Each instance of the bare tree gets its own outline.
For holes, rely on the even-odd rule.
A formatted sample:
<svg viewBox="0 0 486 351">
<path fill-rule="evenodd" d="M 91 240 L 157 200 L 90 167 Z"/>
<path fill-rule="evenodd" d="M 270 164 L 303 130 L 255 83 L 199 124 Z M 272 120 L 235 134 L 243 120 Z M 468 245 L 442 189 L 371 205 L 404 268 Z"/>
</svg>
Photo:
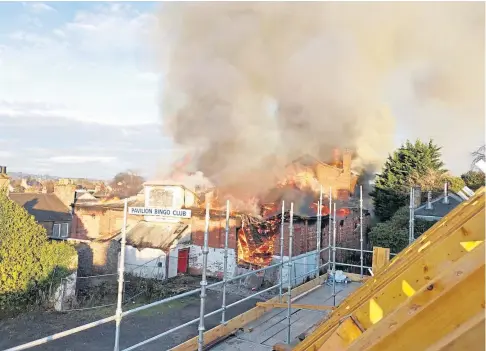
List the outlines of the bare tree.
<svg viewBox="0 0 486 351">
<path fill-rule="evenodd" d="M 472 165 L 472 169 L 476 168 L 476 163 L 482 160 L 482 161 L 486 161 L 486 155 L 485 157 L 486 149 L 486 145 L 484 145 L 482 146 L 472 153 L 473 158 Z"/>
</svg>

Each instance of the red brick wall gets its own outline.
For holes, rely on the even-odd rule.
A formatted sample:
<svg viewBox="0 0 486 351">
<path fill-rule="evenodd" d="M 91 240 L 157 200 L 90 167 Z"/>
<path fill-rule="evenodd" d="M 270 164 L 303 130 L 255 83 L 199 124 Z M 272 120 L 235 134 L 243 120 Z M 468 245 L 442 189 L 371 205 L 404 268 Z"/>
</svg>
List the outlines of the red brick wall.
<svg viewBox="0 0 486 351">
<path fill-rule="evenodd" d="M 208 242 L 208 246 L 212 248 L 224 248 L 226 220 L 224 217 L 220 219 L 210 219 Z M 191 222 L 192 242 L 194 245 L 203 246 L 204 242 L 205 218 L 192 217 Z M 228 248 L 236 249 L 237 245 L 236 246 L 237 238 L 236 231 L 238 223 L 237 220 L 230 218 L 230 229 L 228 237 Z"/>
<path fill-rule="evenodd" d="M 337 216 L 336 221 L 336 246 L 356 249 L 360 249 L 360 232 L 358 227 L 359 221 L 359 212 L 351 209 L 351 213 L 347 216 Z M 317 237 L 317 226 L 315 220 L 311 221 L 306 220 L 294 222 L 293 248 L 293 257 L 316 249 Z M 321 248 L 329 246 L 329 227 L 328 218 L 323 218 L 323 225 L 321 241 Z M 289 223 L 285 223 L 284 228 L 284 256 L 288 256 L 289 234 Z M 275 249 L 275 255 L 280 256 L 280 233 L 276 236 L 274 245 Z M 366 229 L 369 225 L 369 216 L 363 216 L 364 228 L 364 239 L 366 244 Z M 346 258 L 343 250 L 337 250 L 336 257 L 337 260 Z M 328 255 L 327 251 L 322 254 L 324 259 L 327 259 Z"/>
</svg>

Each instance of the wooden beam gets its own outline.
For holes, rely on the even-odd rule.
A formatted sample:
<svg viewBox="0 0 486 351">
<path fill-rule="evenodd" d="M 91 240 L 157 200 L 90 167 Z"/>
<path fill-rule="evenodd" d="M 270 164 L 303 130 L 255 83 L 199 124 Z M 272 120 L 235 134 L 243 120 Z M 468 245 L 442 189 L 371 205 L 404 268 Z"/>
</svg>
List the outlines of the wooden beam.
<svg viewBox="0 0 486 351">
<path fill-rule="evenodd" d="M 316 305 L 304 304 L 292 304 L 291 302 L 291 308 L 297 309 L 316 310 L 326 311 L 331 310 L 335 308 L 334 306 Z M 287 303 L 269 302 L 257 302 L 256 304 L 257 306 L 273 308 L 288 308 L 288 307 Z"/>
<path fill-rule="evenodd" d="M 478 351 L 484 351 L 485 339 L 485 314 L 482 310 L 472 318 L 451 333 L 448 334 L 443 338 L 425 350 L 427 351 L 455 351 L 459 350 Z"/>
<path fill-rule="evenodd" d="M 373 247 L 372 266 L 372 270 L 374 275 L 375 275 L 383 268 L 387 266 L 390 260 L 390 250 L 389 248 L 377 247 Z"/>
<path fill-rule="evenodd" d="M 217 340 L 233 333 L 249 323 L 261 317 L 262 315 L 271 310 L 271 307 L 257 306 L 244 313 L 237 316 L 226 323 L 226 325 L 219 325 L 212 329 L 205 332 L 204 335 L 204 345 L 207 345 Z M 327 273 L 306 283 L 296 287 L 291 291 L 293 296 L 297 296 L 319 285 L 323 284 L 327 277 Z M 197 350 L 198 344 L 198 336 L 191 339 L 171 349 L 171 351 L 192 351 Z M 268 302 L 276 302 L 280 301 L 278 296 L 269 300 Z M 287 297 L 283 296 L 281 301 L 286 302 Z"/>
<path fill-rule="evenodd" d="M 423 288 L 402 304 L 392 313 L 371 328 L 353 343 L 347 350 L 351 351 L 370 350 L 376 351 L 387 350 L 401 351 L 414 350 L 424 350 L 449 334 L 480 312 L 484 314 L 485 294 L 485 266 L 484 243 L 480 248 L 461 258 L 450 270 L 446 270 L 441 276 L 431 281 L 428 286 Z"/>
<path fill-rule="evenodd" d="M 340 324 L 336 330 L 332 335 L 326 342 L 326 343 L 319 348 L 319 351 L 342 351 L 346 350 L 348 345 L 362 334 L 362 330 L 352 318 L 348 317 Z"/>
<path fill-rule="evenodd" d="M 317 350 L 334 331 L 342 319 L 348 316 L 358 308 L 364 306 L 369 309 L 372 297 L 384 296 L 383 289 L 395 281 L 398 275 L 406 273 L 412 265 L 418 266 L 423 270 L 422 279 L 430 280 L 433 276 L 428 274 L 430 259 L 425 259 L 425 257 L 435 254 L 440 260 L 444 259 L 444 253 L 437 254 L 437 245 L 444 242 L 453 232 L 457 235 L 462 235 L 461 241 L 466 240 L 470 237 L 478 237 L 484 239 L 484 215 L 485 187 L 479 190 L 469 200 L 462 203 L 436 224 L 405 250 L 400 253 L 391 261 L 389 265 L 373 277 L 369 278 L 362 287 L 346 298 L 330 316 L 319 324 L 313 333 L 308 335 L 293 351 Z M 472 232 L 464 229 L 458 234 L 465 224 L 478 215 L 482 220 L 482 231 Z M 401 295 L 412 292 L 408 289 L 403 290 L 400 281 L 400 289 Z M 466 252 L 463 251 L 452 260 L 456 260 Z M 435 260 L 437 265 L 441 265 L 442 261 Z"/>
</svg>

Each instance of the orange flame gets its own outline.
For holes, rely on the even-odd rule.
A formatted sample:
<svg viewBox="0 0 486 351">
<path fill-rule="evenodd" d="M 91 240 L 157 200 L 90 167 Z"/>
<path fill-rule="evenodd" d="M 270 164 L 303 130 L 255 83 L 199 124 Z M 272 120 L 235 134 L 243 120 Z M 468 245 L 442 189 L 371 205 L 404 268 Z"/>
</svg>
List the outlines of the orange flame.
<svg viewBox="0 0 486 351">
<path fill-rule="evenodd" d="M 238 233 L 238 262 L 241 263 L 243 262 L 262 267 L 270 265 L 271 263 L 274 252 L 274 244 L 276 232 L 275 230 L 277 221 L 271 222 L 250 223 L 250 220 L 247 219 Z"/>
</svg>

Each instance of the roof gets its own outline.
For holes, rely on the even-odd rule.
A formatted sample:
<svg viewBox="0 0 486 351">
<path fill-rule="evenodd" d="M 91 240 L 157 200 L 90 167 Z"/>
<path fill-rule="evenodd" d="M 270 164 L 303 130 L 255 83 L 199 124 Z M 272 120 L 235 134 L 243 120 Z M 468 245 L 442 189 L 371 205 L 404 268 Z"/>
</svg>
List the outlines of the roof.
<svg viewBox="0 0 486 351">
<path fill-rule="evenodd" d="M 415 216 L 420 217 L 436 217 L 441 218 L 445 216 L 463 201 L 459 196 L 453 193 L 449 193 L 449 203 L 447 204 L 443 203 L 444 195 L 441 196 L 431 201 L 433 209 L 427 209 L 427 203 L 423 204 L 415 210 Z"/>
<path fill-rule="evenodd" d="M 186 232 L 189 226 L 188 224 L 180 223 L 169 223 L 153 222 L 141 221 L 132 228 L 126 235 L 127 244 L 140 249 L 143 248 L 155 248 L 165 250 L 170 248 L 174 241 L 182 237 Z"/>
<path fill-rule="evenodd" d="M 124 206 L 124 199 L 119 200 L 107 201 L 106 202 L 83 200 L 85 201 L 76 202 L 75 205 L 78 208 L 89 208 L 108 209 L 123 210 Z M 145 201 L 141 199 L 136 196 L 128 197 L 128 206 L 141 207 L 145 206 Z"/>
<path fill-rule="evenodd" d="M 10 193 L 9 198 L 21 206 L 24 207 L 29 214 L 33 215 L 38 222 L 54 221 L 55 222 L 66 222 L 71 221 L 72 217 L 70 209 L 54 194 L 34 193 Z"/>
</svg>

